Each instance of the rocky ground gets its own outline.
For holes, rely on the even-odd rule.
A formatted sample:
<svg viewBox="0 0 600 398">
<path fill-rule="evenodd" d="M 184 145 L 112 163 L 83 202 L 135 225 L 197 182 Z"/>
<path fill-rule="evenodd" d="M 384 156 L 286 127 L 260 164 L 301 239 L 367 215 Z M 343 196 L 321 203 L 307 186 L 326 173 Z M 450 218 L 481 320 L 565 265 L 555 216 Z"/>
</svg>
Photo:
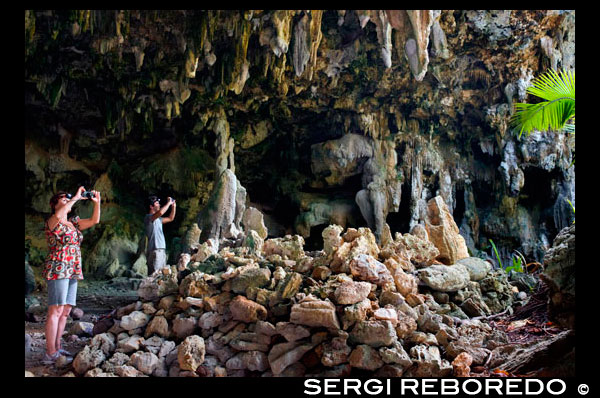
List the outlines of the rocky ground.
<svg viewBox="0 0 600 398">
<path fill-rule="evenodd" d="M 513 314 L 504 313 L 481 321 L 505 333 L 508 338 L 507 344 L 521 347 L 526 346 L 542 346 L 564 337 L 566 330 L 549 321 L 546 307 L 547 291 L 541 288 L 523 305 L 515 305 Z M 135 301 L 139 298 L 135 289 L 127 287 L 125 283 L 116 284 L 110 281 L 87 281 L 81 284 L 78 295 L 77 307 L 83 311 L 83 316 L 79 319 L 69 318 L 64 336 L 63 348 L 75 355 L 83 349 L 91 340 L 91 336 L 78 336 L 70 332 L 75 322 L 96 322 L 109 314 L 114 310 Z M 37 322 L 25 320 L 25 334 L 32 337 L 29 350 L 25 354 L 25 371 L 27 375 L 38 377 L 55 377 L 73 375 L 70 363 L 63 366 L 45 365 L 41 363 L 45 348 L 45 339 L 44 335 L 45 315 L 40 315 Z M 483 365 L 471 366 L 466 376 L 472 377 L 549 376 L 560 375 L 560 366 L 548 366 L 530 359 L 520 364 L 524 371 L 513 372 L 502 369 L 493 369 L 489 366 L 492 359 L 491 354 Z M 30 295 L 44 307 L 47 299 L 46 292 L 37 291 Z"/>
<path fill-rule="evenodd" d="M 466 245 L 444 203 L 436 198 L 429 202 L 431 221 L 413 228 L 410 233 L 392 235 L 387 224 L 378 243 L 370 228 L 346 229 L 334 224 L 322 230 L 323 250 L 305 252 L 303 238 L 298 235 L 269 239 L 260 213 L 251 208 L 245 210 L 245 231 L 231 238 L 194 243 L 192 252 L 181 254 L 177 263 L 143 279 L 115 278 L 105 283 L 82 281 L 77 306 L 66 328 L 64 347 L 75 355 L 73 359 L 62 357 L 51 367 L 40 366 L 45 344 L 43 330 L 45 306 L 43 293 L 26 299 L 26 376 L 143 377 L 198 377 L 203 376 L 274 377 L 336 377 L 363 376 L 388 377 L 551 376 L 562 377 L 574 375 L 574 327 L 569 316 L 573 299 L 550 307 L 555 318 L 548 318 L 548 297 L 568 297 L 568 293 L 554 269 L 574 252 L 574 225 L 561 232 L 545 259 L 546 274 L 528 272 L 508 273 L 479 258 L 468 256 Z"/>
<path fill-rule="evenodd" d="M 88 343 L 91 337 L 80 337 L 70 332 L 75 322 L 95 322 L 103 316 L 109 314 L 112 310 L 136 300 L 138 296 L 136 291 L 133 287 L 136 281 L 123 278 L 119 280 L 105 281 L 95 281 L 87 280 L 80 282 L 78 287 L 77 308 L 83 311 L 83 315 L 80 319 L 68 318 L 63 337 L 63 348 L 75 355 Z M 28 351 L 26 341 L 25 360 L 25 371 L 39 377 L 60 376 L 66 373 L 67 369 L 45 365 L 41 363 L 45 350 L 45 341 L 44 330 L 46 318 L 45 312 L 47 301 L 47 295 L 45 291 L 36 290 L 28 298 L 29 302 L 37 302 L 39 306 L 37 312 L 33 309 L 26 315 L 25 326 L 25 334 L 31 336 L 31 340 Z"/>
</svg>

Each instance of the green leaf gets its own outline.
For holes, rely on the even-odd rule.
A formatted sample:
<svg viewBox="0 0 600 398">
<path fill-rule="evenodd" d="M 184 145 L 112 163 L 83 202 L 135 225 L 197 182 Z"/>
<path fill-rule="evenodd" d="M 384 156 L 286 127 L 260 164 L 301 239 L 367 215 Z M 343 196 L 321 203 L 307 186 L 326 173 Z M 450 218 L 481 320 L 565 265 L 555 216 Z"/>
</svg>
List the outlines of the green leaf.
<svg viewBox="0 0 600 398">
<path fill-rule="evenodd" d="M 501 260 L 495 245 L 491 238 L 489 241 L 491 244 L 500 266 L 500 268 L 503 268 Z"/>
<path fill-rule="evenodd" d="M 527 89 L 527 93 L 535 96 L 545 101 L 534 104 L 520 103 L 514 103 L 515 112 L 511 120 L 510 125 L 518 129 L 519 133 L 519 138 L 524 131 L 528 136 L 528 134 L 535 130 L 543 131 L 552 130 L 558 130 L 566 127 L 568 132 L 574 132 L 575 104 L 575 75 L 574 71 L 567 71 L 561 70 L 559 75 L 551 69 L 532 81 L 532 86 Z"/>
</svg>

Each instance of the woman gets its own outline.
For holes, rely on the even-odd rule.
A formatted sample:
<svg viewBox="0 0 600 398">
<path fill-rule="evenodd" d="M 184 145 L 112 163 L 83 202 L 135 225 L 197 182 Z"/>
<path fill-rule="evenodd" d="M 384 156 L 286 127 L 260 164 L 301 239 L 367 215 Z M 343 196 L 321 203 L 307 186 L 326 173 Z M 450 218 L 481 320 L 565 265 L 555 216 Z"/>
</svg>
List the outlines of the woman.
<svg viewBox="0 0 600 398">
<path fill-rule="evenodd" d="M 85 188 L 81 186 L 74 197 L 62 190 L 50 198 L 50 205 L 53 213 L 45 223 L 45 233 L 49 249 L 49 253 L 44 264 L 43 276 L 47 279 L 48 289 L 48 313 L 45 330 L 46 338 L 46 353 L 42 361 L 46 364 L 51 364 L 61 355 L 72 356 L 69 352 L 61 348 L 61 339 L 69 313 L 76 302 L 77 281 L 83 279 L 80 246 L 83 236 L 80 232 L 100 222 L 100 193 L 93 190 L 90 200 L 94 202 L 94 207 L 92 217 L 87 219 L 81 219 L 77 216 L 67 219 L 68 214 L 76 202 L 81 199 Z"/>
</svg>

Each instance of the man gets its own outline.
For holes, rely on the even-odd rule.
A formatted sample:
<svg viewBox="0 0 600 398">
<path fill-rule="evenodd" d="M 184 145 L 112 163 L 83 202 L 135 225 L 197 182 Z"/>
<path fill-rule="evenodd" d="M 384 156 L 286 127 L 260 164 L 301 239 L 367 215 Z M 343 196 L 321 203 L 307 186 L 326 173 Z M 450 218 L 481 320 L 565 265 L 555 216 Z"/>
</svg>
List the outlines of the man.
<svg viewBox="0 0 600 398">
<path fill-rule="evenodd" d="M 153 195 L 148 198 L 149 213 L 144 218 L 146 233 L 148 238 L 148 242 L 146 250 L 148 269 L 148 273 L 153 273 L 158 271 L 167 266 L 166 261 L 166 245 L 162 225 L 173 221 L 176 213 L 176 202 L 170 197 L 165 205 L 161 207 L 159 198 Z M 170 205 L 172 208 L 168 217 L 162 217 L 166 212 Z"/>
</svg>

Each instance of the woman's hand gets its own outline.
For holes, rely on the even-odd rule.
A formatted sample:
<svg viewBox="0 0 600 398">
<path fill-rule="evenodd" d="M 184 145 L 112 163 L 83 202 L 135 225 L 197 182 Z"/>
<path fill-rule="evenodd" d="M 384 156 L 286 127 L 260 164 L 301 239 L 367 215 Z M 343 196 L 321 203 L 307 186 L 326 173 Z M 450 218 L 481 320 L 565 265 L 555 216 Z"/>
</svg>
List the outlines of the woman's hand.
<svg viewBox="0 0 600 398">
<path fill-rule="evenodd" d="M 93 195 L 90 199 L 92 202 L 97 203 L 99 204 L 101 201 L 100 192 L 98 191 L 93 190 L 91 191 Z"/>
<path fill-rule="evenodd" d="M 77 191 L 77 192 L 73 198 L 71 198 L 75 200 L 88 199 L 86 198 L 82 198 L 82 194 L 85 190 L 84 186 L 80 186 Z"/>
</svg>

